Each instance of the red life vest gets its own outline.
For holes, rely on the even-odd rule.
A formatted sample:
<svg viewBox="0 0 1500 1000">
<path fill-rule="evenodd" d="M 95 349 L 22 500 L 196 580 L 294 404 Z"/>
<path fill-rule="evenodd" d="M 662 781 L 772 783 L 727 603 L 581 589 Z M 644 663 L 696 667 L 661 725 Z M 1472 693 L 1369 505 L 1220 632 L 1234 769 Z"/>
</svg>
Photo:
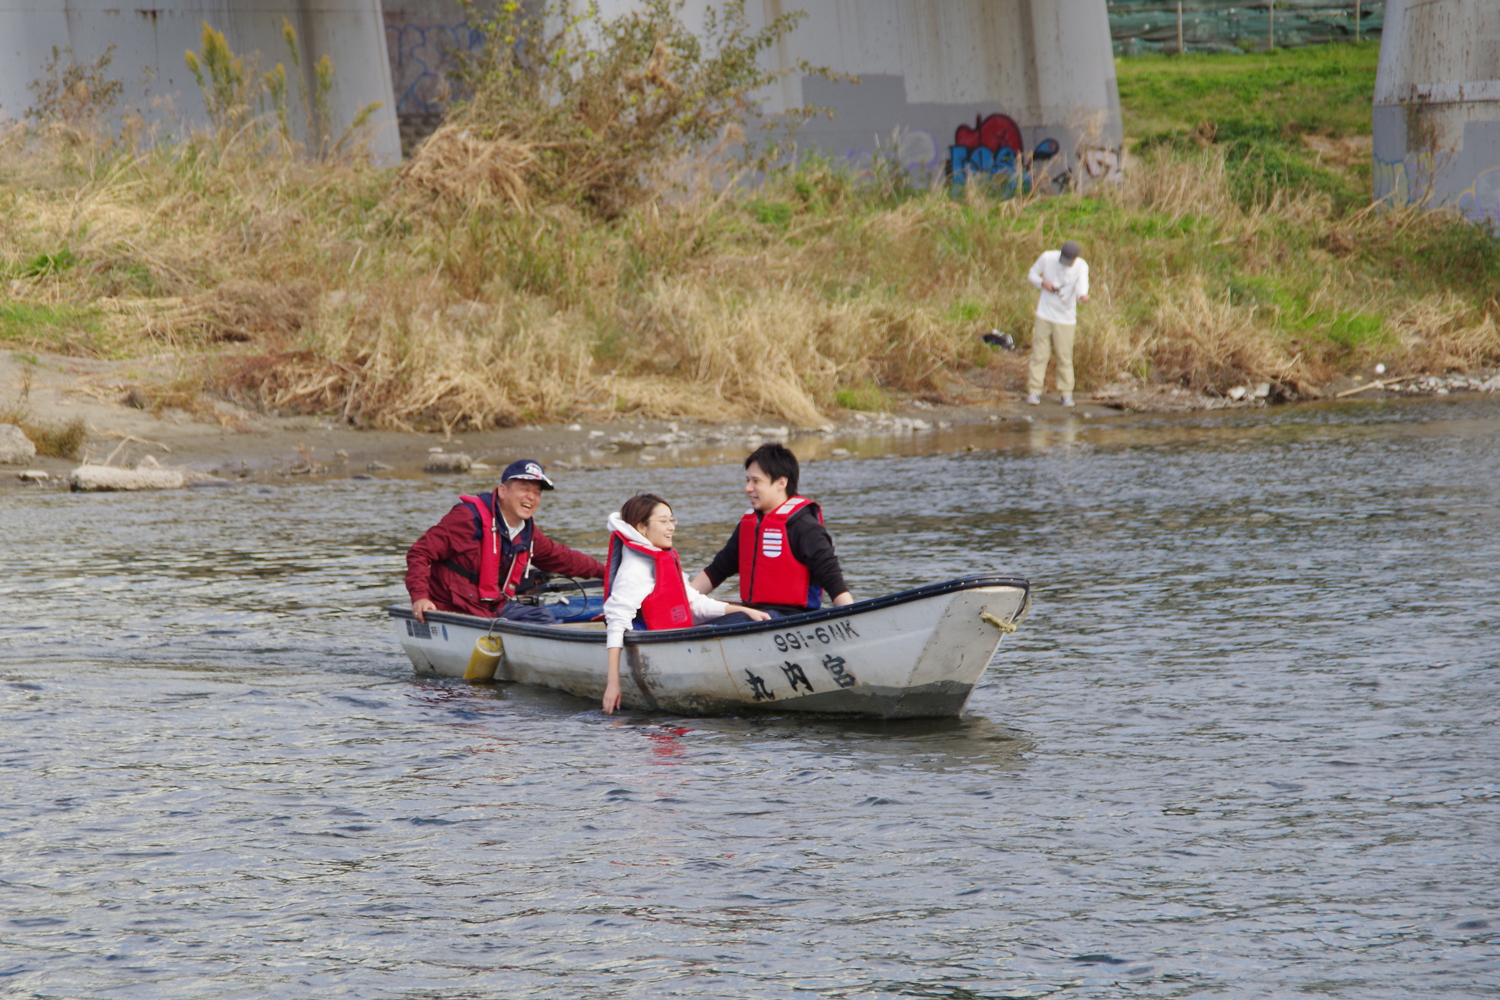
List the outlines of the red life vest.
<svg viewBox="0 0 1500 1000">
<path fill-rule="evenodd" d="M 639 610 L 648 630 L 672 629 L 690 627 L 693 622 L 680 560 L 675 550 L 661 550 L 639 544 L 627 538 L 621 532 L 613 532 L 611 538 L 603 593 L 607 601 L 626 547 L 654 560 L 655 583 L 653 590 L 644 600 Z"/>
<path fill-rule="evenodd" d="M 741 603 L 785 605 L 815 609 L 821 606 L 821 587 L 811 584 L 810 570 L 791 553 L 786 527 L 791 516 L 810 504 L 822 524 L 821 508 L 805 497 L 792 496 L 773 511 L 759 518 L 753 508 L 742 517 L 739 532 L 739 573 Z"/>
<path fill-rule="evenodd" d="M 477 497 L 465 495 L 459 498 L 475 512 L 480 523 L 481 535 L 479 542 L 479 569 L 477 583 L 479 600 L 491 601 L 507 600 L 515 596 L 516 590 L 528 566 L 533 535 L 531 521 L 527 521 L 519 536 L 513 543 L 503 544 L 500 535 L 500 519 L 495 516 L 491 506 L 493 493 Z M 512 545 L 514 549 L 511 563 L 502 575 L 501 568 L 503 549 Z"/>
</svg>

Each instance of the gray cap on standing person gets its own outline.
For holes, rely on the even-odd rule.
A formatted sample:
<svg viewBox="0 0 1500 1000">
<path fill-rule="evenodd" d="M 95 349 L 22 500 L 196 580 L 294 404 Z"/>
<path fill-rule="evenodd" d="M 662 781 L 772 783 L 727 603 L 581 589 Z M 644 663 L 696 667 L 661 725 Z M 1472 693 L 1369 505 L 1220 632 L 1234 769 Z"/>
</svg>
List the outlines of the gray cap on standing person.
<svg viewBox="0 0 1500 1000">
<path fill-rule="evenodd" d="M 1071 266 L 1078 257 L 1080 253 L 1080 248 L 1077 242 L 1072 240 L 1067 240 L 1060 246 L 1060 263 L 1064 266 Z"/>
</svg>

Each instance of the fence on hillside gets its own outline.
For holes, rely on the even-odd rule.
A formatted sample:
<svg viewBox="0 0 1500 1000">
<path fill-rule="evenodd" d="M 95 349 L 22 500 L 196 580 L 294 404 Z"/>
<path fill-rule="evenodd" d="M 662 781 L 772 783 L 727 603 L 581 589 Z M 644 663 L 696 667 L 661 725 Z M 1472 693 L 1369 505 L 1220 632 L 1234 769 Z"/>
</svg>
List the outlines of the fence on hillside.
<svg viewBox="0 0 1500 1000">
<path fill-rule="evenodd" d="M 1193 52 L 1225 52 L 1262 50 L 1271 47 L 1291 47 L 1380 37 L 1386 3 L 1376 0 L 1252 0 L 1242 3 L 1229 0 L 1129 0 L 1109 0 L 1108 9 L 1114 52 L 1121 56 L 1180 51 Z"/>
</svg>

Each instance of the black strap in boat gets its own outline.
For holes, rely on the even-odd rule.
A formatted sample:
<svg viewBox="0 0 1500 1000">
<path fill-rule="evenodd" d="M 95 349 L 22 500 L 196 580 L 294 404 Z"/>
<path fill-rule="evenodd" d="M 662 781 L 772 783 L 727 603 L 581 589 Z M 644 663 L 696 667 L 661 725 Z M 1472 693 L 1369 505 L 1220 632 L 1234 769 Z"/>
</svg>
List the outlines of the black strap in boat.
<svg viewBox="0 0 1500 1000">
<path fill-rule="evenodd" d="M 479 575 L 464 568 L 449 558 L 438 561 L 439 565 L 462 577 L 472 584 L 477 586 L 479 582 Z"/>
<path fill-rule="evenodd" d="M 546 585 L 551 581 L 553 575 L 541 572 L 525 576 L 518 587 L 518 595 L 546 589 Z M 479 577 L 477 573 L 473 573 L 464 568 L 451 559 L 443 559 L 437 563 L 462 577 L 472 584 L 477 586 L 479 582 Z"/>
</svg>

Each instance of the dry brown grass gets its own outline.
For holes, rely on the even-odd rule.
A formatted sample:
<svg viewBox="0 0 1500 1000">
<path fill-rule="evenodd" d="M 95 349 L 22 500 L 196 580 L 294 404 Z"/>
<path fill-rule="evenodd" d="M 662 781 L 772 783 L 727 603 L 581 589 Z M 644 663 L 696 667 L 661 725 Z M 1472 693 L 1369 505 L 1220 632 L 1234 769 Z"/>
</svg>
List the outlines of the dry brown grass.
<svg viewBox="0 0 1500 1000">
<path fill-rule="evenodd" d="M 116 357 L 176 351 L 197 384 L 244 404 L 285 412 L 320 412 L 367 426 L 452 429 L 623 413 L 720 419 L 762 416 L 804 424 L 822 423 L 845 401 L 908 393 L 941 400 L 1020 389 L 1021 366 L 980 346 L 975 334 L 994 325 L 1027 339 L 1036 293 L 1023 279 L 1035 255 L 1069 237 L 1082 241 L 1093 272 L 1093 301 L 1082 309 L 1077 362 L 1084 392 L 1123 372 L 1212 392 L 1267 379 L 1301 392 L 1337 371 L 1369 363 L 1446 368 L 1500 363 L 1493 242 L 1452 221 L 1412 212 L 1343 212 L 1318 191 L 1279 193 L 1248 205 L 1236 197 L 1219 151 L 1165 152 L 1137 165 L 1123 185 L 1093 194 L 997 201 L 977 187 L 953 195 L 944 185 L 895 197 L 816 160 L 755 187 L 697 185 L 696 194 L 653 198 L 612 221 L 532 196 L 524 145 L 472 139 L 449 129 L 399 174 L 350 162 L 312 165 L 283 154 L 218 145 L 120 150 L 56 134 L 0 137 L 0 171 L 9 179 L 10 209 L 0 217 L 0 259 L 10 276 L 0 308 L 0 338 L 13 344 Z M 147 398 L 177 398 L 186 382 Z"/>
<path fill-rule="evenodd" d="M 403 192 L 449 206 L 476 207 L 499 201 L 518 211 L 526 209 L 531 200 L 526 175 L 536 165 L 537 159 L 530 145 L 504 138 L 488 141 L 477 138 L 469 130 L 453 125 L 444 125 L 422 142 L 398 176 L 398 187 Z"/>
</svg>

